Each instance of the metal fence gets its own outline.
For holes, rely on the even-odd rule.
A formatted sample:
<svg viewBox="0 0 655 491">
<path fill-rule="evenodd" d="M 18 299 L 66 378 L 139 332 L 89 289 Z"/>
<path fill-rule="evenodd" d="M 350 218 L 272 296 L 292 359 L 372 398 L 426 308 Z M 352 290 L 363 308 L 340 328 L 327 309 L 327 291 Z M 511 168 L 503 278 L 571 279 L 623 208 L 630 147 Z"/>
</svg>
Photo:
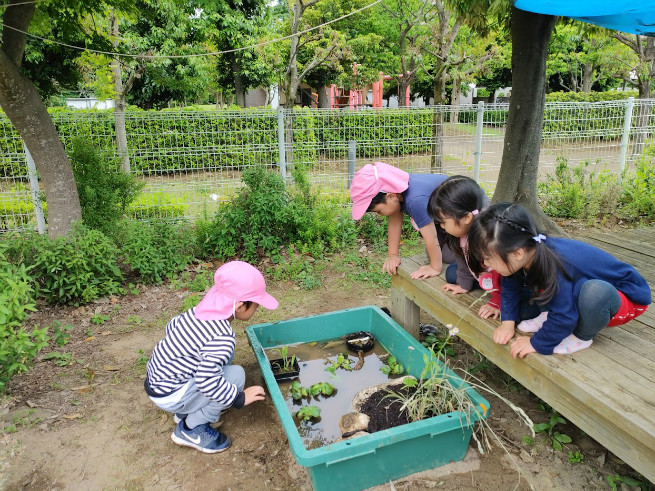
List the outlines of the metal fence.
<svg viewBox="0 0 655 491">
<path fill-rule="evenodd" d="M 145 183 L 143 193 L 130 208 L 130 213 L 141 220 L 155 217 L 195 219 L 203 214 L 213 215 L 220 203 L 229 200 L 243 185 L 241 178 L 243 170 L 253 165 L 263 165 L 290 179 L 294 164 L 304 164 L 309 171 L 310 181 L 320 194 L 338 204 L 347 203 L 349 182 L 353 172 L 367 162 L 384 161 L 411 172 L 433 172 L 470 175 L 491 192 L 494 188 L 501 162 L 509 104 L 479 105 L 349 111 L 312 109 L 292 110 L 190 111 L 129 112 L 126 121 L 131 172 Z M 558 159 L 565 158 L 572 165 L 588 160 L 591 170 L 607 169 L 616 173 L 637 159 L 654 130 L 653 110 L 654 100 L 630 100 L 590 103 L 546 103 L 540 159 L 540 177 L 552 173 Z M 39 198 L 42 185 L 28 166 L 29 158 L 20 138 L 7 119 L 2 116 L 0 125 L 0 230 L 36 229 L 39 224 Z M 70 148 L 75 137 L 102 147 L 114 149 L 115 133 L 113 114 L 109 111 L 73 112 L 53 112 L 52 117 L 65 147 Z"/>
</svg>

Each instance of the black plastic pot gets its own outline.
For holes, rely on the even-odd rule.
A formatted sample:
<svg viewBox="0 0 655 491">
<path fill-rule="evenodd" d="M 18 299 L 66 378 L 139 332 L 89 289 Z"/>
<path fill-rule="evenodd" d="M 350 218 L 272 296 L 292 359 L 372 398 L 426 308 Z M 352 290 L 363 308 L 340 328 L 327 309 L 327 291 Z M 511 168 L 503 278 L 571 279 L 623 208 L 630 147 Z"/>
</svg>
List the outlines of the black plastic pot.
<svg viewBox="0 0 655 491">
<path fill-rule="evenodd" d="M 300 370 L 299 364 L 297 359 L 295 359 L 291 370 L 284 371 L 284 359 L 280 358 L 280 359 L 269 360 L 271 370 L 272 370 L 275 380 L 280 381 L 290 380 L 299 376 Z"/>
<path fill-rule="evenodd" d="M 372 333 L 365 331 L 360 331 L 358 332 L 350 333 L 345 336 L 346 345 L 348 349 L 354 352 L 359 353 L 365 353 L 373 349 L 375 343 L 375 339 Z"/>
</svg>

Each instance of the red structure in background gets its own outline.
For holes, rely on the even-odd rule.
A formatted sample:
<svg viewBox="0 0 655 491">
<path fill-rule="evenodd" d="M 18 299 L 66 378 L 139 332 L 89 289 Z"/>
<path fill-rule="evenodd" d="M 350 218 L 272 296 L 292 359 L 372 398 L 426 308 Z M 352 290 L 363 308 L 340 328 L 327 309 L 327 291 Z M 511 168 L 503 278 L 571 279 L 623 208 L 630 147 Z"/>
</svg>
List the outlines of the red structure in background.
<svg viewBox="0 0 655 491">
<path fill-rule="evenodd" d="M 343 108 L 356 109 L 367 105 L 364 89 L 346 89 L 339 87 L 335 84 L 331 84 L 329 88 L 326 88 L 329 98 L 329 108 Z M 393 77 L 380 72 L 380 79 L 372 83 L 372 102 L 370 105 L 374 108 L 381 108 L 383 104 L 383 85 L 385 80 L 392 80 Z M 410 87 L 408 86 L 405 91 L 404 98 L 405 106 L 410 106 Z M 357 74 L 357 63 L 353 64 L 353 74 Z"/>
</svg>

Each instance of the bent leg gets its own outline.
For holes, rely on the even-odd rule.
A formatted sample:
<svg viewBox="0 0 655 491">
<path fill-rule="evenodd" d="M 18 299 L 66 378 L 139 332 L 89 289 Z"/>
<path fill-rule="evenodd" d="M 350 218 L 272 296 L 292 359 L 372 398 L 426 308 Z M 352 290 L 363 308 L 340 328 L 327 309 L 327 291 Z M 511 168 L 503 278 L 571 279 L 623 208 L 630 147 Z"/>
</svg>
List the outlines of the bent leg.
<svg viewBox="0 0 655 491">
<path fill-rule="evenodd" d="M 576 337 L 583 341 L 590 340 L 603 328 L 607 326 L 610 320 L 619 310 L 621 303 L 620 297 L 615 287 L 609 283 L 601 280 L 589 280 L 582 285 L 578 299 L 579 321 L 573 333 Z"/>
</svg>

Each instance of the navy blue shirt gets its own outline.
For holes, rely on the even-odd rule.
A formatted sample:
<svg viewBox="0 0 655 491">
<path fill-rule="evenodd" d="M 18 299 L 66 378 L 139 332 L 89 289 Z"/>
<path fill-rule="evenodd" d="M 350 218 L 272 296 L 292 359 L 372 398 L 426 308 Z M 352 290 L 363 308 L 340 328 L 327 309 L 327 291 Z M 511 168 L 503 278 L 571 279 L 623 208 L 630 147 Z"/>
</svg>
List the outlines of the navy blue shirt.
<svg viewBox="0 0 655 491">
<path fill-rule="evenodd" d="M 447 175 L 439 174 L 409 174 L 408 188 L 403 193 L 403 200 L 401 210 L 412 218 L 417 228 L 421 228 L 433 222 L 427 211 L 428 203 L 432 192 L 449 177 Z"/>
<path fill-rule="evenodd" d="M 557 290 L 550 302 L 541 307 L 543 311 L 548 311 L 548 317 L 542 328 L 533 335 L 530 342 L 536 351 L 542 354 L 552 354 L 554 348 L 576 329 L 579 319 L 578 298 L 582 285 L 587 281 L 593 279 L 603 280 L 611 284 L 633 302 L 640 305 L 649 305 L 651 301 L 651 291 L 647 282 L 632 266 L 617 259 L 605 251 L 583 242 L 570 239 L 548 237 L 544 244 L 557 253 L 570 280 L 560 270 L 557 275 Z M 502 279 L 501 306 L 501 320 L 519 322 L 520 290 L 529 271 L 521 270 L 513 275 Z"/>
</svg>

